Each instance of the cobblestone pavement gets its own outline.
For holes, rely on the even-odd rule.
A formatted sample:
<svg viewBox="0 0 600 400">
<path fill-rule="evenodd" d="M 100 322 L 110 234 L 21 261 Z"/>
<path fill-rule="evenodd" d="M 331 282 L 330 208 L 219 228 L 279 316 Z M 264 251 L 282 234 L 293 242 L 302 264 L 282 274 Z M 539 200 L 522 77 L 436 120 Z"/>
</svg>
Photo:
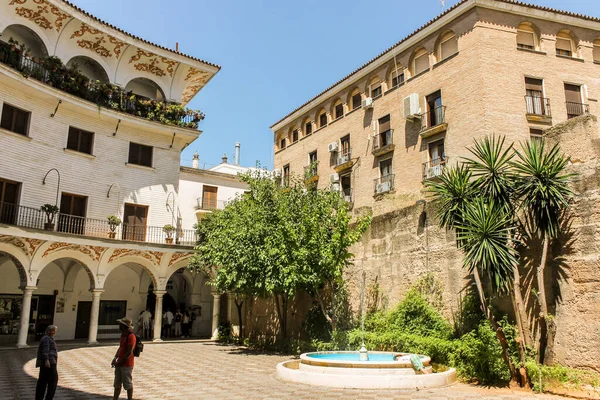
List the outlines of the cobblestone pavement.
<svg viewBox="0 0 600 400">
<path fill-rule="evenodd" d="M 448 388 L 432 390 L 381 390 L 375 391 L 330 389 L 283 382 L 277 379 L 274 373 L 276 364 L 289 358 L 284 356 L 249 352 L 244 349 L 203 342 L 148 344 L 134 367 L 134 399 L 141 399 L 304 399 L 343 399 L 460 400 L 515 400 L 519 399 L 540 400 L 560 399 L 554 396 L 537 396 L 527 392 L 516 392 L 506 389 L 480 388 L 462 384 L 456 384 Z M 116 351 L 116 345 L 106 345 L 94 347 L 64 348 L 59 346 L 59 386 L 55 399 L 108 399 L 112 397 L 113 371 L 110 367 L 110 362 Z M 0 399 L 33 399 L 38 371 L 35 367 L 36 348 L 0 350 Z M 123 391 L 121 398 L 127 398 Z"/>
</svg>

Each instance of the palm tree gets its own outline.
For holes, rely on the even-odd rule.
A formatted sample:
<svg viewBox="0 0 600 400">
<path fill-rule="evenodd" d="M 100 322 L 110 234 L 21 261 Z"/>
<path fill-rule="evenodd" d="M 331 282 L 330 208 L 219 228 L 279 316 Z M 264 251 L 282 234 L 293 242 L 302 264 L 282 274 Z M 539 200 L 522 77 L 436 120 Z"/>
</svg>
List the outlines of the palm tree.
<svg viewBox="0 0 600 400">
<path fill-rule="evenodd" d="M 527 219 L 527 225 L 531 227 L 529 234 L 538 236 L 542 241 L 541 263 L 536 267 L 536 275 L 540 313 L 540 324 L 541 332 L 546 332 L 546 337 L 541 337 L 539 352 L 540 362 L 549 365 L 553 363 L 553 357 L 554 337 L 556 330 L 555 322 L 548 313 L 544 274 L 547 260 L 549 241 L 556 238 L 560 234 L 562 218 L 573 196 L 573 192 L 569 186 L 574 175 L 565 172 L 569 159 L 561 153 L 558 145 L 554 145 L 548 152 L 543 141 L 532 141 L 524 144 L 521 151 L 516 151 L 518 160 L 512 164 L 517 175 L 515 187 L 515 193 L 519 200 L 522 209 Z"/>
</svg>

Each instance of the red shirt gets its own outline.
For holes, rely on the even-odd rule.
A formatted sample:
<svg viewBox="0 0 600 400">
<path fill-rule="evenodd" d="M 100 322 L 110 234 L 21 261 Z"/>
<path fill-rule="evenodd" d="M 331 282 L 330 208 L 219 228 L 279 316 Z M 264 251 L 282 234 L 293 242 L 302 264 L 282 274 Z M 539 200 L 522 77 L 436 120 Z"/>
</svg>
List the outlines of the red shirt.
<svg viewBox="0 0 600 400">
<path fill-rule="evenodd" d="M 134 334 L 130 331 L 127 332 L 122 334 L 120 340 L 120 345 L 117 354 L 119 361 L 121 361 L 127 352 L 128 346 L 132 346 L 132 351 L 130 355 L 119 365 L 125 367 L 134 367 L 134 360 L 133 349 L 136 345 L 136 338 Z"/>
</svg>

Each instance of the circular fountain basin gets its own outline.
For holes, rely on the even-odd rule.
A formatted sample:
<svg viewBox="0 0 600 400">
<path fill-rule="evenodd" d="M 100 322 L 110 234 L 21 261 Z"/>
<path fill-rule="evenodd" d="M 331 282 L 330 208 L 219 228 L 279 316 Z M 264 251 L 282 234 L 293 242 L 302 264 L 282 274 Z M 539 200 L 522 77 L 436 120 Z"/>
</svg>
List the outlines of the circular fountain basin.
<svg viewBox="0 0 600 400">
<path fill-rule="evenodd" d="M 277 376 L 283 380 L 314 385 L 343 388 L 406 389 L 443 387 L 452 384 L 456 379 L 456 371 L 452 369 L 441 373 L 431 373 L 430 357 L 419 355 L 427 373 L 415 372 L 410 361 L 410 354 L 387 352 L 368 352 L 368 361 L 360 361 L 360 352 L 344 351 L 336 351 L 332 352 L 318 352 L 302 354 L 299 360 L 290 360 L 277 365 Z M 399 356 L 397 360 L 393 360 L 395 356 Z"/>
</svg>

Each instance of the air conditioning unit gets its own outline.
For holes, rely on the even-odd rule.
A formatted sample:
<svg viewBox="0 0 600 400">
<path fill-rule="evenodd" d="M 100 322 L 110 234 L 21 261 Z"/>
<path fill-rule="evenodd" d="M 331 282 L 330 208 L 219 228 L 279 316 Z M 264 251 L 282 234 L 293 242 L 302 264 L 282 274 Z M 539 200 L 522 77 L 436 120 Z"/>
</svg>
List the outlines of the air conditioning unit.
<svg viewBox="0 0 600 400">
<path fill-rule="evenodd" d="M 333 142 L 328 145 L 328 150 L 330 153 L 337 152 L 338 150 L 338 142 L 336 141 L 337 142 Z"/>
<path fill-rule="evenodd" d="M 344 154 L 339 157 L 338 156 L 337 165 L 341 165 L 346 163 L 350 161 L 350 158 L 348 154 Z"/>
<path fill-rule="evenodd" d="M 334 174 L 330 174 L 329 177 L 330 183 L 333 184 L 337 182 L 339 182 L 339 174 L 337 173 L 332 173 Z"/>
<path fill-rule="evenodd" d="M 416 93 L 414 93 L 403 99 L 404 109 L 404 115 L 405 119 L 409 120 L 420 119 L 421 117 L 421 111 L 419 103 L 419 95 Z"/>
<path fill-rule="evenodd" d="M 389 192 L 391 187 L 390 182 L 383 182 L 376 185 L 376 193 L 381 194 L 379 193 L 384 193 Z"/>
<path fill-rule="evenodd" d="M 282 170 L 280 169 L 274 169 L 273 172 L 273 176 L 276 178 L 280 178 L 282 175 Z"/>
<path fill-rule="evenodd" d="M 344 195 L 344 198 L 345 202 L 349 203 L 353 202 L 352 201 L 351 195 Z"/>
<path fill-rule="evenodd" d="M 370 97 L 368 97 L 363 100 L 362 101 L 362 108 L 365 109 L 372 109 L 373 107 L 373 99 Z"/>
</svg>

